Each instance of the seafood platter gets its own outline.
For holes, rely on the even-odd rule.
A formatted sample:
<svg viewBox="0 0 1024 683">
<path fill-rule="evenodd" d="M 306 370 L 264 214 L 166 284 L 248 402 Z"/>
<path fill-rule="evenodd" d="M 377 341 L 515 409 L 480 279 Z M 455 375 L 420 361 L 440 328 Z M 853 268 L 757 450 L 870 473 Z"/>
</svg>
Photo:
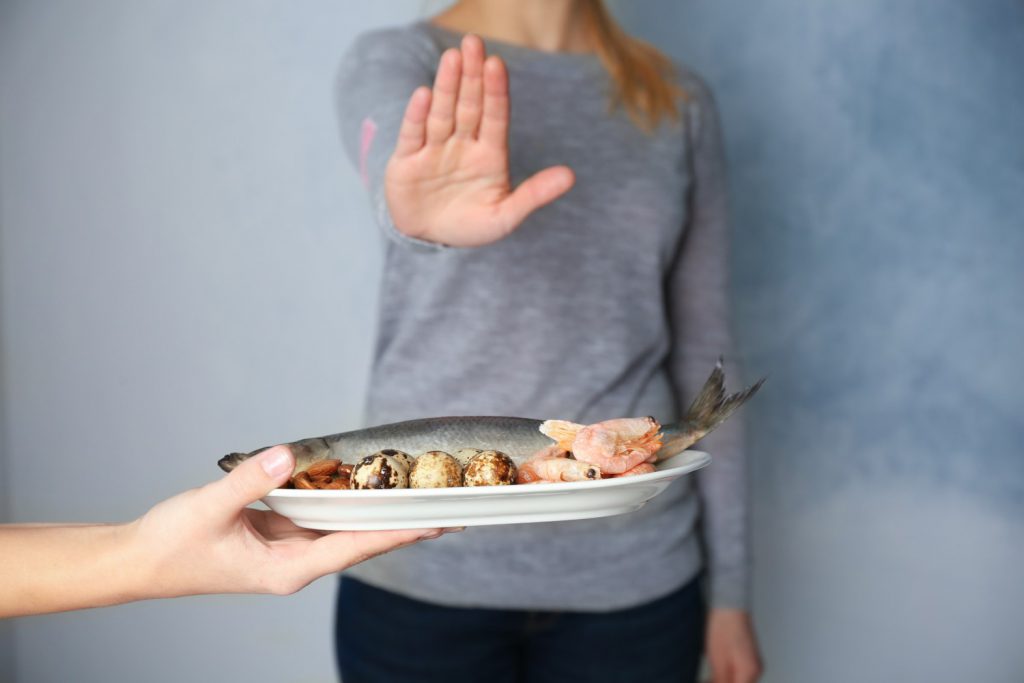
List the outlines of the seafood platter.
<svg viewBox="0 0 1024 683">
<path fill-rule="evenodd" d="M 267 506 L 302 527 L 325 530 L 358 530 L 466 526 L 543 522 L 602 517 L 635 511 L 677 479 L 709 464 L 712 456 L 689 447 L 721 423 L 759 389 L 761 382 L 740 393 L 727 395 L 719 363 L 680 424 L 662 426 L 652 417 L 617 418 L 587 425 L 561 420 L 538 420 L 510 417 L 448 417 L 414 420 L 287 443 L 296 460 L 295 470 L 285 485 L 262 498 Z M 226 472 L 265 448 L 246 453 L 231 453 L 217 463 Z"/>
</svg>

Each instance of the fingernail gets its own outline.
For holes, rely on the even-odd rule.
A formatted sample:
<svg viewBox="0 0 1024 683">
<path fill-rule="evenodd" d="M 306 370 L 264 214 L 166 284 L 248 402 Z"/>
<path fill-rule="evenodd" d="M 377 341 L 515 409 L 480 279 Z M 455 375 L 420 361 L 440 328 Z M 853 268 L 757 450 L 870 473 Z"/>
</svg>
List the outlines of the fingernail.
<svg viewBox="0 0 1024 683">
<path fill-rule="evenodd" d="M 425 540 L 429 539 L 433 539 L 437 538 L 441 536 L 444 530 L 439 529 L 435 529 L 426 532 L 422 534 L 420 538 Z"/>
<path fill-rule="evenodd" d="M 463 527 L 458 527 L 446 528 L 442 531 L 445 533 L 452 533 L 464 531 L 466 527 L 462 526 Z"/>
<path fill-rule="evenodd" d="M 284 448 L 273 448 L 260 455 L 260 464 L 268 476 L 275 478 L 279 477 L 292 467 L 291 457 L 289 451 Z"/>
</svg>

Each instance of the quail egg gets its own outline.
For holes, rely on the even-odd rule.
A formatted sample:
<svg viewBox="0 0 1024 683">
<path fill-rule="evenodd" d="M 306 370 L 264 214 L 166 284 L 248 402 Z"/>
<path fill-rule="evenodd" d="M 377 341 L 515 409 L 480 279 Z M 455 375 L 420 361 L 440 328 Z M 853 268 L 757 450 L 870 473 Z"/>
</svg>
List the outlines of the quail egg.
<svg viewBox="0 0 1024 683">
<path fill-rule="evenodd" d="M 407 472 L 411 471 L 412 466 L 414 462 L 414 458 L 407 453 L 394 449 L 383 449 L 378 453 L 392 457 L 405 466 Z"/>
<path fill-rule="evenodd" d="M 386 454 L 382 451 L 363 458 L 356 464 L 352 472 L 351 483 L 351 489 L 385 489 L 408 488 L 408 470 L 400 460 L 393 456 Z"/>
<path fill-rule="evenodd" d="M 471 458 L 464 470 L 464 486 L 479 486 L 510 485 L 516 482 L 517 467 L 510 457 L 499 451 L 489 450 L 482 452 Z"/>
<path fill-rule="evenodd" d="M 475 448 L 461 448 L 453 454 L 455 458 L 464 469 L 467 466 L 470 460 L 477 455 L 483 452 L 483 450 Z"/>
<path fill-rule="evenodd" d="M 414 488 L 433 488 L 456 487 L 460 486 L 462 482 L 462 467 L 454 457 L 444 451 L 429 451 L 416 458 L 409 474 L 409 487 Z"/>
</svg>

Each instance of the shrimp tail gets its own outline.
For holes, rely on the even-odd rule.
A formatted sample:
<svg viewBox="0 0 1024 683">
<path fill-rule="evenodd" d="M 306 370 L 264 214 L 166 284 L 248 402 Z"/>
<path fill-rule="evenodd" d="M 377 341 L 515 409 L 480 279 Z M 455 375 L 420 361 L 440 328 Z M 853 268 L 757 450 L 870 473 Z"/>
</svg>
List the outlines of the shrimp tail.
<svg viewBox="0 0 1024 683">
<path fill-rule="evenodd" d="M 540 425 L 540 431 L 547 436 L 555 441 L 562 450 L 571 451 L 575 439 L 580 430 L 584 428 L 584 425 L 562 420 L 547 420 Z"/>
<path fill-rule="evenodd" d="M 690 406 L 684 419 L 677 429 L 666 428 L 666 439 L 658 454 L 658 460 L 663 460 L 684 451 L 720 425 L 759 390 L 767 378 L 763 378 L 744 390 L 731 394 L 726 394 L 724 380 L 723 360 L 721 356 L 708 379 Z"/>
</svg>

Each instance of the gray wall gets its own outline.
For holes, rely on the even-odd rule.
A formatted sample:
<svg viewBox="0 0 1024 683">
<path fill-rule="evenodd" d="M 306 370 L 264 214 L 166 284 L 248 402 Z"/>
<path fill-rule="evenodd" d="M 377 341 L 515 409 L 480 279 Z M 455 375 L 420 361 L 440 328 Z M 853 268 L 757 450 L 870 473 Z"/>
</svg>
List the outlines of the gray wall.
<svg viewBox="0 0 1024 683">
<path fill-rule="evenodd" d="M 704 72 L 718 93 L 728 136 L 737 232 L 736 287 L 740 341 L 751 372 L 772 374 L 763 396 L 750 407 L 755 460 L 756 610 L 772 683 L 1021 680 L 1024 521 L 1024 366 L 1015 347 L 1024 336 L 1022 197 L 1024 193 L 1024 83 L 1017 68 L 1024 57 L 1021 5 L 1013 0 L 682 2 L 618 3 L 628 26 Z M 212 462 L 221 452 L 354 425 L 366 376 L 377 264 L 364 197 L 336 139 L 329 88 L 338 57 L 353 35 L 373 25 L 403 21 L 420 13 L 424 3 L 258 2 L 25 2 L 0 3 L 0 354 L 7 425 L 1 473 L 12 520 L 128 520 L 162 497 L 217 476 Z M 18 681 L 181 680 L 323 681 L 332 679 L 329 637 L 333 583 L 328 579 L 291 598 L 226 597 L 198 598 L 15 621 Z"/>
<path fill-rule="evenodd" d="M 706 75 L 717 92 L 728 138 L 736 235 L 735 282 L 740 338 L 751 369 L 772 375 L 762 397 L 752 403 L 756 546 L 756 611 L 767 654 L 769 681 L 851 683 L 882 681 L 1024 681 L 1024 651 L 1018 646 L 1024 625 L 1024 358 L 1024 77 L 1024 4 L 1013 0 L 777 0 L 653 1 L 621 4 L 629 26 Z"/>
</svg>

